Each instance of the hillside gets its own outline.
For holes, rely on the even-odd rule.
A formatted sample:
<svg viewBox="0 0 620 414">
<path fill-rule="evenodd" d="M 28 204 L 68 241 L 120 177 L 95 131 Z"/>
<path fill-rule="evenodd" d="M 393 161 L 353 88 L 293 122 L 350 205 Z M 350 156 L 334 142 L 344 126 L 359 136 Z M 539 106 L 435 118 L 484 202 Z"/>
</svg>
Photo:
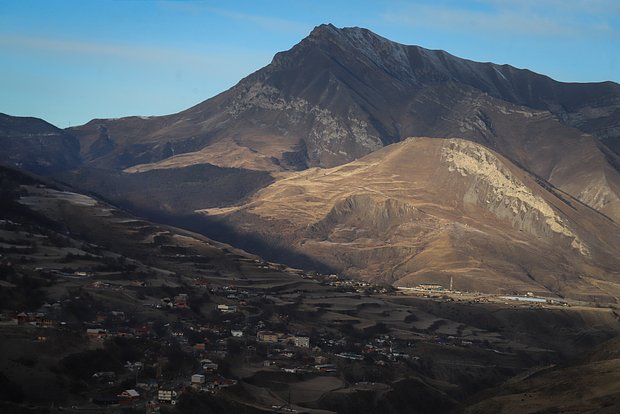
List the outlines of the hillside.
<svg viewBox="0 0 620 414">
<path fill-rule="evenodd" d="M 270 412 L 286 406 L 303 413 L 372 413 L 433 412 L 448 413 L 480 391 L 489 391 L 476 402 L 497 394 L 491 388 L 550 364 L 563 364 L 620 332 L 616 310 L 604 307 L 504 304 L 493 295 L 405 295 L 377 285 L 287 268 L 190 232 L 137 218 L 101 201 L 23 172 L 1 167 L 2 196 L 0 230 L 0 411 L 5 412 L 65 412 L 104 411 L 119 414 L 129 410 L 144 411 L 160 389 L 177 391 L 176 405 L 160 404 L 168 412 Z M 189 386 L 192 374 L 204 374 L 206 384 Z M 277 342 L 261 340 L 261 332 L 276 332 Z M 136 400 L 121 396 L 128 389 L 138 390 Z M 309 348 L 293 341 L 299 336 L 310 342 Z"/>
<path fill-rule="evenodd" d="M 291 50 L 278 53 L 270 64 L 244 79 L 228 91 L 179 113 L 161 117 L 132 117 L 115 120 L 98 119 L 68 130 L 80 139 L 82 157 L 92 166 L 136 172 L 164 168 L 168 169 L 208 163 L 224 167 L 239 167 L 273 172 L 342 165 L 409 136 L 465 138 L 485 145 L 585 203 L 618 221 L 620 217 L 620 191 L 619 158 L 620 86 L 614 83 L 580 84 L 561 83 L 539 74 L 505 65 L 474 62 L 437 51 L 395 43 L 364 29 L 321 25 Z"/>
<path fill-rule="evenodd" d="M 41 174 L 50 174 L 75 168 L 81 163 L 80 154 L 80 144 L 75 137 L 41 119 L 29 117 L 15 117 L 0 113 L 0 163 Z"/>
<path fill-rule="evenodd" d="M 620 339 L 616 338 L 609 341 L 571 362 L 536 373 L 519 381 L 513 380 L 509 381 L 501 387 L 482 394 L 478 400 L 461 411 L 468 414 L 493 412 L 502 414 L 517 413 L 559 412 L 566 413 L 616 413 L 620 408 L 620 391 L 617 386 L 620 381 Z"/>
<path fill-rule="evenodd" d="M 241 206 L 203 210 L 211 218 L 220 219 L 238 231 L 309 256 L 350 276 L 402 286 L 414 286 L 420 283 L 440 283 L 447 287 L 451 276 L 457 289 L 490 292 L 530 291 L 576 298 L 598 299 L 615 302 L 620 296 L 618 281 L 620 234 L 617 224 L 484 147 L 465 140 L 449 139 L 412 138 L 385 148 L 351 163 L 329 169 L 313 169 L 287 175 L 256 194 Z"/>
</svg>

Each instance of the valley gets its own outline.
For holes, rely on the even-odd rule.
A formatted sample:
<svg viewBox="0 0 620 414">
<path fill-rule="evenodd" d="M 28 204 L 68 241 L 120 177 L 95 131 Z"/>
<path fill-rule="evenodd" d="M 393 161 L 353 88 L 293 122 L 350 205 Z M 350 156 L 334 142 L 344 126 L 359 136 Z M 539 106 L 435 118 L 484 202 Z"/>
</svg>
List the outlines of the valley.
<svg viewBox="0 0 620 414">
<path fill-rule="evenodd" d="M 336 275 L 322 275 L 274 264 L 191 232 L 146 222 L 95 199 L 47 184 L 13 171 L 3 170 L 3 187 L 13 202 L 3 205 L 2 248 L 3 283 L 2 370 L 8 389 L 3 411 L 38 406 L 41 413 L 52 405 L 73 413 L 111 403 L 137 408 L 158 397 L 152 383 L 179 395 L 176 407 L 190 413 L 198 407 L 217 407 L 238 412 L 268 412 L 280 407 L 303 412 L 395 412 L 410 404 L 444 413 L 458 408 L 471 395 L 533 369 L 543 369 L 576 356 L 620 333 L 620 323 L 616 307 L 504 303 L 479 295 L 451 292 L 425 292 L 411 297 L 388 286 L 356 281 Z M 122 397 L 124 389 L 137 389 L 137 399 Z M 190 386 L 191 375 L 203 375 L 204 382 Z M 104 383 L 92 376 L 100 372 L 113 378 Z M 114 404 L 107 412 L 121 410 Z"/>
</svg>

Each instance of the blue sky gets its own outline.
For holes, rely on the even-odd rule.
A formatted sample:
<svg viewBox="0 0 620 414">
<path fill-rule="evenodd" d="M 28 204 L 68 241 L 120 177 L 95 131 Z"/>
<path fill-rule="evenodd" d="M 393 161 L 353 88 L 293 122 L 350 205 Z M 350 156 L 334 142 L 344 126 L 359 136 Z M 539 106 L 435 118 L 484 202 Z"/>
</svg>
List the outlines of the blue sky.
<svg viewBox="0 0 620 414">
<path fill-rule="evenodd" d="M 543 73 L 561 81 L 582 82 L 612 80 L 620 83 L 620 0 L 574 0 L 382 1 L 294 1 L 227 1 L 85 0 L 0 0 L 0 111 L 13 115 L 40 117 L 60 127 L 83 124 L 93 118 L 167 114 L 180 111 L 228 89 L 242 78 L 270 62 L 276 52 L 289 49 L 320 23 L 332 23 L 338 27 L 353 26 L 365 27 L 392 40 L 433 49 L 443 49 L 458 56 L 474 60 L 509 64 Z"/>
</svg>

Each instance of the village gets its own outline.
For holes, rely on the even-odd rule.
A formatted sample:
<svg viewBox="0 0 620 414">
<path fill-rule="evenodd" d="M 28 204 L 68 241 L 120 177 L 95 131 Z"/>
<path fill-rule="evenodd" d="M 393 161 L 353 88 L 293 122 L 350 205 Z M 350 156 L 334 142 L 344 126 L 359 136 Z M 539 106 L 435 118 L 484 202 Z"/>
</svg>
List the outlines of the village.
<svg viewBox="0 0 620 414">
<path fill-rule="evenodd" d="M 421 331 L 415 334 L 403 331 L 395 335 L 385 323 L 371 323 L 357 328 L 359 314 L 349 310 L 378 308 L 373 295 L 395 295 L 394 289 L 331 275 L 298 273 L 281 285 L 266 285 L 259 280 L 237 280 L 237 284 L 214 283 L 205 277 L 175 277 L 177 287 L 153 287 L 150 279 L 116 281 L 107 274 L 104 280 L 95 270 L 64 280 L 75 294 L 58 301 L 44 304 L 34 311 L 3 310 L 1 328 L 32 332 L 32 340 L 43 345 L 59 334 L 70 333 L 81 338 L 85 350 L 77 355 L 109 355 L 112 348 L 128 348 L 123 354 L 135 356 L 129 360 L 106 363 L 104 358 L 91 364 L 87 357 L 78 368 L 72 366 L 73 354 L 63 360 L 88 385 L 81 396 L 70 403 L 72 407 L 144 407 L 149 412 L 158 412 L 162 408 L 174 406 L 184 393 L 195 392 L 215 395 L 244 381 L 271 372 L 302 378 L 321 376 L 339 378 L 338 384 L 362 384 L 387 378 L 386 372 L 397 366 L 401 369 L 415 369 L 423 366 L 427 359 L 417 354 L 416 344 L 421 341 L 470 347 L 475 342 L 453 336 Z M 122 297 L 121 305 L 116 308 L 102 298 Z M 273 271 L 272 265 L 256 260 L 260 269 Z M 284 402 L 275 400 L 271 406 L 281 406 Z M 44 269 L 36 269 L 38 273 L 50 274 Z M 142 308 L 141 312 L 131 311 L 137 306 Z"/>
<path fill-rule="evenodd" d="M 79 220 L 68 221 L 76 228 L 51 228 L 38 222 L 0 221 L 0 257 L 2 305 L 0 317 L 2 385 L 11 404 L 44 408 L 47 412 L 92 410 L 109 413 L 132 412 L 177 412 L 189 404 L 239 412 L 310 412 L 354 404 L 359 394 L 381 396 L 397 392 L 403 382 L 420 388 L 425 395 L 437 395 L 438 404 L 473 390 L 481 384 L 500 381 L 528 367 L 553 363 L 557 355 L 548 349 L 562 344 L 541 342 L 545 335 L 520 335 L 518 327 L 505 322 L 518 312 L 521 318 L 562 318 L 563 303 L 512 300 L 507 297 L 539 299 L 532 294 L 506 291 L 503 295 L 481 295 L 426 283 L 409 290 L 348 278 L 335 273 L 308 272 L 271 262 L 179 230 L 164 228 L 103 208 L 98 214 L 103 225 L 82 229 Z M 477 382 L 463 380 L 474 373 Z M 399 399 L 415 394 L 405 393 Z"/>
</svg>

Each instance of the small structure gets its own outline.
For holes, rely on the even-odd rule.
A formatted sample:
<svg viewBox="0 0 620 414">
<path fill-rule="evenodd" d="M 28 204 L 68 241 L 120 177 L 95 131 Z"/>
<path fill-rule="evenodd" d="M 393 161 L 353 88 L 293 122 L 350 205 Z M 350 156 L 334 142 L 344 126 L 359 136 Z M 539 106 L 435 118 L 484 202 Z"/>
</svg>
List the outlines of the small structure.
<svg viewBox="0 0 620 414">
<path fill-rule="evenodd" d="M 160 388 L 158 391 L 158 401 L 163 404 L 167 404 L 174 405 L 176 404 L 177 397 L 178 395 L 176 391 L 171 389 Z"/>
<path fill-rule="evenodd" d="M 195 374 L 191 376 L 191 384 L 194 385 L 203 385 L 205 382 L 205 375 L 201 374 Z"/>
<path fill-rule="evenodd" d="M 202 367 L 205 372 L 212 372 L 217 370 L 218 368 L 218 364 L 213 362 L 209 359 L 204 359 L 201 361 L 201 365 Z"/>
<path fill-rule="evenodd" d="M 136 401 L 140 399 L 140 394 L 134 389 L 127 389 L 117 396 L 120 400 L 121 405 L 122 404 L 127 404 Z"/>
<path fill-rule="evenodd" d="M 315 356 L 314 359 L 315 364 L 319 365 L 323 365 L 327 363 L 328 362 L 328 358 L 327 357 L 322 355 L 317 355 L 319 356 Z"/>
<path fill-rule="evenodd" d="M 186 294 L 180 294 L 174 297 L 174 306 L 177 308 L 181 309 L 185 309 L 189 308 L 188 301 L 188 295 Z"/>
<path fill-rule="evenodd" d="M 234 337 L 242 337 L 243 335 L 243 331 L 241 330 L 231 330 L 231 335 Z"/>
<path fill-rule="evenodd" d="M 430 292 L 441 292 L 445 291 L 445 289 L 442 285 L 436 284 L 420 284 L 415 288 L 418 290 Z"/>
<path fill-rule="evenodd" d="M 270 331 L 258 331 L 257 334 L 257 339 L 259 342 L 276 343 L 278 342 L 278 338 L 279 338 L 278 334 L 275 333 Z"/>
<path fill-rule="evenodd" d="M 237 312 L 237 306 L 234 305 L 220 304 L 217 307 L 218 311 L 219 311 L 222 313 L 233 313 Z"/>
<path fill-rule="evenodd" d="M 295 336 L 293 339 L 294 344 L 296 347 L 309 348 L 310 346 L 310 342 L 309 337 L 301 336 Z"/>
</svg>

